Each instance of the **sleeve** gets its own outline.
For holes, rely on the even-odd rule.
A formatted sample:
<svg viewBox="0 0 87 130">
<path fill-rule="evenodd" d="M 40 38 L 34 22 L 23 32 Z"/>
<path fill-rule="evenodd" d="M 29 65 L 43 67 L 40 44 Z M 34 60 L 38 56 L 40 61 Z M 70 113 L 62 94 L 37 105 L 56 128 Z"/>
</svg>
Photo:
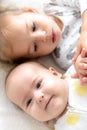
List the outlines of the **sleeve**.
<svg viewBox="0 0 87 130">
<path fill-rule="evenodd" d="M 49 0 L 49 2 L 45 4 L 44 5 L 43 9 L 46 14 L 58 15 L 59 17 L 61 14 L 62 13 L 66 14 L 64 13 L 67 12 L 67 13 L 71 11 L 70 10 L 72 11 L 73 10 L 76 12 L 80 11 L 80 7 L 79 0 L 54 0 L 56 1 L 52 0 Z"/>
<path fill-rule="evenodd" d="M 72 8 L 76 8 L 74 9 L 79 10 L 81 11 L 81 15 L 87 8 L 87 0 L 57 0 L 53 1 L 55 0 L 50 0 L 47 5 L 45 5 L 44 9 L 46 13 L 47 10 L 57 10 L 57 6 L 63 7 L 64 6 L 68 6 Z M 48 11 L 48 12 L 49 12 L 50 11 Z"/>
</svg>

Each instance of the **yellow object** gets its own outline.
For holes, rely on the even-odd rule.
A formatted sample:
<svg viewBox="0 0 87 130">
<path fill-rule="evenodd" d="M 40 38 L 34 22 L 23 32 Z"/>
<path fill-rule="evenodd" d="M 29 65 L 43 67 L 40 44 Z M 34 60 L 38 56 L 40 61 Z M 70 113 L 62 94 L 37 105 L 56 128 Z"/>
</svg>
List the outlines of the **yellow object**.
<svg viewBox="0 0 87 130">
<path fill-rule="evenodd" d="M 79 85 L 81 84 L 77 81 L 73 83 L 74 88 L 75 86 L 75 91 L 80 97 L 81 95 L 81 97 L 86 95 L 87 93 L 87 85 L 82 86 L 84 85 Z"/>
<path fill-rule="evenodd" d="M 76 113 L 69 112 L 66 119 L 67 124 L 71 126 L 76 124 L 78 121 L 80 117 L 80 114 L 75 112 Z"/>
</svg>

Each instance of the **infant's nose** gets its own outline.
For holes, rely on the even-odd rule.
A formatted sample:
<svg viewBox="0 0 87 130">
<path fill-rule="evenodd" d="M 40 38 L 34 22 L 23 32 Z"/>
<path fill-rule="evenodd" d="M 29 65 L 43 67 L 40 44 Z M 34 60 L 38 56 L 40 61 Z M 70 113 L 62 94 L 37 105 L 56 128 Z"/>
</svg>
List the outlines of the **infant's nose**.
<svg viewBox="0 0 87 130">
<path fill-rule="evenodd" d="M 37 104 L 38 104 L 41 109 L 44 109 L 46 104 L 45 98 L 44 94 L 40 93 L 42 94 L 38 93 L 38 95 L 36 95 L 35 99 Z"/>
<path fill-rule="evenodd" d="M 36 97 L 36 101 L 39 103 L 43 103 L 44 101 L 44 95 L 39 95 Z"/>
<path fill-rule="evenodd" d="M 39 41 L 46 42 L 46 32 L 44 31 L 38 31 L 37 37 Z"/>
<path fill-rule="evenodd" d="M 39 99 L 40 104 L 42 101 L 43 103 L 44 98 L 43 94 Z"/>
</svg>

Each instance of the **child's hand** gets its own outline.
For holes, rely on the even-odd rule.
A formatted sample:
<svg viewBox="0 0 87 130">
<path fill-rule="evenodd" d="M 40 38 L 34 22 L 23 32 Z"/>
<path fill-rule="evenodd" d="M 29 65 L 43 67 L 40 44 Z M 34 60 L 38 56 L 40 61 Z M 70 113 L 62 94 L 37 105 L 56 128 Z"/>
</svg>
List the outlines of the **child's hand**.
<svg viewBox="0 0 87 130">
<path fill-rule="evenodd" d="M 82 14 L 82 19 L 81 32 L 79 40 L 77 45 L 77 49 L 73 58 L 73 62 L 75 62 L 77 58 L 81 53 L 83 48 L 85 48 L 87 50 L 87 10 L 85 10 Z M 86 52 L 86 57 L 87 55 L 87 51 Z"/>
<path fill-rule="evenodd" d="M 85 48 L 87 50 L 87 31 L 86 31 L 82 33 L 81 32 L 80 38 L 77 45 L 76 51 L 72 60 L 73 62 L 74 63 L 79 55 L 81 54 L 83 48 Z M 87 51 L 85 53 L 86 57 L 87 55 Z"/>
<path fill-rule="evenodd" d="M 87 83 L 87 55 L 86 57 L 87 52 L 85 48 L 83 48 L 81 54 L 79 55 L 74 63 L 75 68 L 76 70 L 76 74 L 75 74 L 71 77 L 76 78 L 80 78 L 81 84 L 83 84 Z"/>
</svg>

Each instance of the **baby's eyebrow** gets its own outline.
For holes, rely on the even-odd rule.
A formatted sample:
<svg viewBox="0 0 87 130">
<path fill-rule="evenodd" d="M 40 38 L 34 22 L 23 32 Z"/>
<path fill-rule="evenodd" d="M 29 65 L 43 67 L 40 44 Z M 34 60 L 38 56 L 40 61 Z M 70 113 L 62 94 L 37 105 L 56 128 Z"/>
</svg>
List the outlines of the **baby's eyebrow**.
<svg viewBox="0 0 87 130">
<path fill-rule="evenodd" d="M 32 85 L 33 87 L 37 79 L 37 77 L 35 76 L 32 81 Z"/>
<path fill-rule="evenodd" d="M 22 108 L 24 106 L 25 108 L 27 100 L 29 99 L 32 94 L 32 88 L 33 88 L 37 78 L 36 75 L 31 81 L 31 83 L 29 87 L 29 90 L 25 92 L 25 93 L 22 99 L 21 104 Z"/>
<path fill-rule="evenodd" d="M 27 21 L 25 22 L 27 34 L 29 33 L 29 27 Z"/>
<path fill-rule="evenodd" d="M 37 74 L 37 75 L 34 76 L 32 82 L 32 86 L 34 86 L 37 81 L 41 79 L 41 76 Z"/>
</svg>

